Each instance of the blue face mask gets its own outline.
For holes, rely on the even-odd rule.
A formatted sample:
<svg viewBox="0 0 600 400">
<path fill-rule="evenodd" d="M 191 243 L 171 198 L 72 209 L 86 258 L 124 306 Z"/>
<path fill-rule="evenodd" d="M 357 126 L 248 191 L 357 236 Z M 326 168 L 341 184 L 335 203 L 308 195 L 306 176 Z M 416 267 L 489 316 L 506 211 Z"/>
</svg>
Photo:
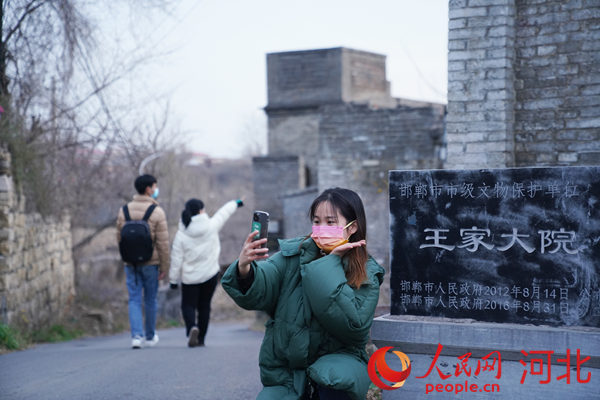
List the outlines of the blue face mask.
<svg viewBox="0 0 600 400">
<path fill-rule="evenodd" d="M 157 199 L 157 198 L 159 195 L 159 189 L 157 186 L 151 196 L 153 199 Z"/>
</svg>

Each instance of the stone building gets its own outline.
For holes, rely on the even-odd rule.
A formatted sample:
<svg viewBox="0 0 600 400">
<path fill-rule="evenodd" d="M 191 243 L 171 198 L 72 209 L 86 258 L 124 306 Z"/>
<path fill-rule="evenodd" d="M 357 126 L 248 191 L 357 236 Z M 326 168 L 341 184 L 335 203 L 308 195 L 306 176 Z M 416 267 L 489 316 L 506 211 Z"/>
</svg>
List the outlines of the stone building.
<svg viewBox="0 0 600 400">
<path fill-rule="evenodd" d="M 445 145 L 444 130 L 445 105 L 394 98 L 390 95 L 390 84 L 386 79 L 385 56 L 346 48 L 326 49 L 273 53 L 267 55 L 268 90 L 268 103 L 265 108 L 268 118 L 268 156 L 253 158 L 255 202 L 258 208 L 268 211 L 271 215 L 270 238 L 291 237 L 310 233 L 310 224 L 307 214 L 310 203 L 320 191 L 330 187 L 346 187 L 359 192 L 365 204 L 368 222 L 369 250 L 383 265 L 388 263 L 388 220 L 387 171 L 393 169 L 442 168 L 442 156 Z"/>
</svg>

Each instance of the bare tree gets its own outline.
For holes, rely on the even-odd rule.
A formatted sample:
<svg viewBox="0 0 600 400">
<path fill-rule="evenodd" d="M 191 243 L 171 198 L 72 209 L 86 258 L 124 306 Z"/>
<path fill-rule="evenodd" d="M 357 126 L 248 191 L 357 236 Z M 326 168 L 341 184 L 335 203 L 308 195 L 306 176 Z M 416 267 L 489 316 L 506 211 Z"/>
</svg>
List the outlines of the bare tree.
<svg viewBox="0 0 600 400">
<path fill-rule="evenodd" d="M 120 201 L 131 192 L 124 188 L 126 178 L 130 181 L 143 158 L 157 151 L 168 151 L 176 147 L 169 115 L 168 103 L 152 103 L 138 99 L 129 79 L 156 55 L 151 45 L 141 46 L 134 45 L 127 49 L 108 47 L 95 38 L 101 30 L 92 16 L 97 10 L 115 8 L 114 2 L 104 1 L 93 3 L 70 0 L 0 0 L 2 35 L 0 41 L 0 103 L 6 111 L 0 122 L 0 140 L 8 145 L 13 156 L 15 176 L 29 199 L 28 208 L 55 216 L 67 208 L 72 215 L 75 224 L 93 221 L 102 226 L 108 221 L 108 215 L 103 215 L 103 205 Z M 155 12 L 167 9 L 168 0 L 145 2 L 130 0 L 129 7 Z M 123 96 L 123 87 L 130 89 L 127 96 Z"/>
<path fill-rule="evenodd" d="M 253 114 L 247 116 L 243 126 L 237 135 L 240 141 L 243 145 L 242 156 L 246 158 L 250 158 L 256 156 L 261 156 L 267 154 L 267 134 L 266 119 L 263 115 Z"/>
</svg>

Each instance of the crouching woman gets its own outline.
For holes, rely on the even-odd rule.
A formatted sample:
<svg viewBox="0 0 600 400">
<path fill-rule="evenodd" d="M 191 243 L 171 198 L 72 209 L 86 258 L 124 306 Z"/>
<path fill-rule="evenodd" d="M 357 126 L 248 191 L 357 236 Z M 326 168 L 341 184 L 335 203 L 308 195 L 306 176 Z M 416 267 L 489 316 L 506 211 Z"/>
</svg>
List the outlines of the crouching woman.
<svg viewBox="0 0 600 400">
<path fill-rule="evenodd" d="M 322 400 L 333 399 L 364 399 L 370 383 L 367 371 L 367 356 L 365 349 L 379 296 L 379 287 L 383 280 L 384 270 L 366 251 L 366 219 L 362 201 L 356 193 L 347 189 L 336 188 L 326 190 L 313 201 L 309 214 L 313 224 L 311 236 L 279 241 L 281 251 L 269 257 L 266 248 L 261 247 L 267 239 L 253 240 L 256 231 L 247 236 L 238 260 L 229 267 L 222 279 L 222 286 L 238 305 L 246 309 L 264 311 L 270 316 L 259 355 L 261 378 L 264 387 L 257 398 L 283 400 L 318 398 Z"/>
</svg>

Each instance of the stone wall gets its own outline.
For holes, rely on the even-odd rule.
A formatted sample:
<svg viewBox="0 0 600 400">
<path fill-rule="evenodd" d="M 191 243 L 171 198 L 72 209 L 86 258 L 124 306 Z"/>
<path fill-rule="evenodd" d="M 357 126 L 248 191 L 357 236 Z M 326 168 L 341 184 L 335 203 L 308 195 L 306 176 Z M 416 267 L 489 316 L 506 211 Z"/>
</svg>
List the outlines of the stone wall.
<svg viewBox="0 0 600 400">
<path fill-rule="evenodd" d="M 0 322 L 31 329 L 47 326 L 60 320 L 74 298 L 74 264 L 72 259 L 70 221 L 66 216 L 60 221 L 43 218 L 38 214 L 25 214 L 25 201 L 15 188 L 10 173 L 10 153 L 1 149 L 0 154 Z"/>
<path fill-rule="evenodd" d="M 317 181 L 317 166 L 319 155 L 319 130 L 320 116 L 316 108 L 292 111 L 290 110 L 268 111 L 268 144 L 269 154 L 274 155 L 289 155 L 291 154 L 303 157 L 306 169 L 306 179 L 305 186 L 315 185 Z"/>
<path fill-rule="evenodd" d="M 270 155 L 299 155 L 303 157 L 307 169 L 306 186 L 317 185 L 317 166 L 320 155 L 319 146 L 319 127 L 322 113 L 321 106 L 352 103 L 366 104 L 377 107 L 394 108 L 397 104 L 390 94 L 390 84 L 386 79 L 385 56 L 373 53 L 346 48 L 332 48 L 307 51 L 296 51 L 267 54 L 268 90 L 268 104 L 265 110 L 268 116 L 268 147 Z"/>
<path fill-rule="evenodd" d="M 295 52 L 272 53 L 267 55 L 267 72 L 268 108 L 305 107 L 332 102 L 341 101 L 341 65 L 339 51 L 335 49 L 307 53 L 303 51 Z"/>
<path fill-rule="evenodd" d="M 290 238 L 302 236 L 305 236 L 311 233 L 312 225 L 309 215 L 309 208 L 313 201 L 318 195 L 319 193 L 317 188 L 313 186 L 305 189 L 292 192 L 290 192 L 283 197 L 283 214 L 285 217 L 285 223 L 283 237 Z"/>
<path fill-rule="evenodd" d="M 445 168 L 487 168 L 540 165 L 577 165 L 596 164 L 600 162 L 600 37 L 600 2 L 593 0 L 568 0 L 564 1 L 534 0 L 451 0 L 449 5 L 448 108 L 447 124 L 448 152 Z"/>
<path fill-rule="evenodd" d="M 444 105 L 414 101 L 401 103 L 395 108 L 373 109 L 365 105 L 349 104 L 322 106 L 319 143 L 320 153 L 318 180 L 320 186 L 325 188 L 342 184 L 348 184 L 373 187 L 383 190 L 387 190 L 387 171 L 391 169 L 415 169 L 438 168 L 442 166 L 440 155 L 443 145 Z"/>
<path fill-rule="evenodd" d="M 269 213 L 269 248 L 277 248 L 276 239 L 283 237 L 283 233 L 285 228 L 283 206 L 283 195 L 288 192 L 304 188 L 304 182 L 306 181 L 304 163 L 301 156 L 293 155 L 287 156 L 279 156 L 257 157 L 253 158 L 254 190 L 254 197 L 256 209 L 265 211 Z"/>
<path fill-rule="evenodd" d="M 394 108 L 373 109 L 365 105 L 345 104 L 322 107 L 322 119 L 320 125 L 320 160 L 318 166 L 318 175 L 319 189 L 323 190 L 330 187 L 348 187 L 358 192 L 365 204 L 368 224 L 369 251 L 381 264 L 388 265 L 389 259 L 389 232 L 388 171 L 396 169 L 430 169 L 441 168 L 442 164 L 440 152 L 443 147 L 443 124 L 445 109 L 443 105 L 430 103 L 405 101 Z"/>
<path fill-rule="evenodd" d="M 540 1 L 525 0 L 517 2 L 516 13 L 517 18 L 515 48 L 516 55 L 515 76 L 516 87 L 515 120 L 515 165 L 583 165 L 600 163 L 600 2 L 596 0 Z"/>
<path fill-rule="evenodd" d="M 339 47 L 337 48 L 273 53 L 267 54 L 267 65 L 268 101 L 267 112 L 272 109 L 311 107 L 327 104 L 345 102 L 365 102 L 382 105 L 390 104 L 390 83 L 386 80 L 385 67 L 385 56 L 378 54 L 347 48 Z"/>
</svg>

